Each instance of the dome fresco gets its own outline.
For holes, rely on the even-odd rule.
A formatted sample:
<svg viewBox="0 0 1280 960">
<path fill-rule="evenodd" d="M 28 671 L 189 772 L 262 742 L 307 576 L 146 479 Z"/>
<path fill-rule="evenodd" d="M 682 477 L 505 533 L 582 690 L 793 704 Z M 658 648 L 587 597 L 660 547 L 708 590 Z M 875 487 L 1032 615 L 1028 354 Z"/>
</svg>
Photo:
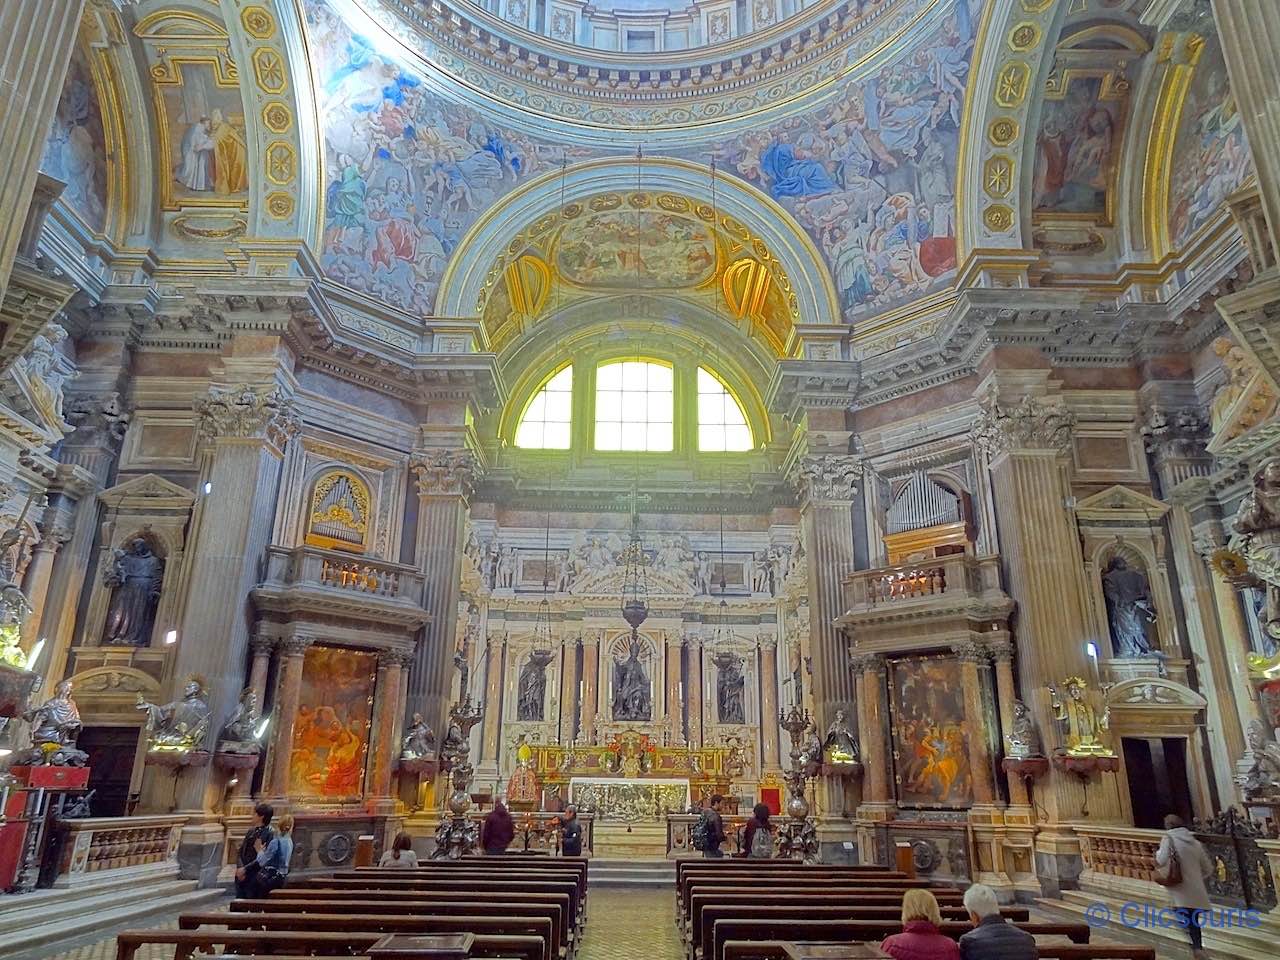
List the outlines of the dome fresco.
<svg viewBox="0 0 1280 960">
<path fill-rule="evenodd" d="M 779 203 L 808 233 L 827 260 L 848 317 L 910 299 L 943 284 L 955 267 L 955 174 L 965 92 L 980 0 L 947 0 L 938 9 L 937 23 L 870 75 L 840 84 L 817 104 L 757 127 L 740 121 L 729 135 L 706 134 L 688 145 L 665 147 L 661 153 L 708 165 L 714 159 L 722 173 L 742 179 Z M 507 193 L 566 162 L 634 152 L 633 144 L 612 148 L 575 144 L 570 126 L 556 139 L 522 127 L 520 113 L 491 102 L 464 106 L 445 78 L 394 56 L 386 39 L 360 34 L 327 2 L 312 0 L 306 6 L 308 37 L 325 142 L 325 218 L 322 263 L 331 278 L 408 310 L 429 311 L 450 255 L 475 221 Z"/>
</svg>

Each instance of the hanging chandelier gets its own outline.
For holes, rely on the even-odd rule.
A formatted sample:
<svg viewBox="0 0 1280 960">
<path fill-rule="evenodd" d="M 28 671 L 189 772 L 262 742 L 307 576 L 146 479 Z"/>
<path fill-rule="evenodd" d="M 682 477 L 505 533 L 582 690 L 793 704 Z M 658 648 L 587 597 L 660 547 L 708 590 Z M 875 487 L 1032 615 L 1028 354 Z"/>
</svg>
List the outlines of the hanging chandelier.
<svg viewBox="0 0 1280 960">
<path fill-rule="evenodd" d="M 638 628 L 648 617 L 646 560 L 643 542 L 640 535 L 637 507 L 637 494 L 633 491 L 632 497 L 630 538 L 623 552 L 624 575 L 621 602 L 621 609 L 623 617 L 630 627 L 632 638 L 636 639 Z"/>
</svg>

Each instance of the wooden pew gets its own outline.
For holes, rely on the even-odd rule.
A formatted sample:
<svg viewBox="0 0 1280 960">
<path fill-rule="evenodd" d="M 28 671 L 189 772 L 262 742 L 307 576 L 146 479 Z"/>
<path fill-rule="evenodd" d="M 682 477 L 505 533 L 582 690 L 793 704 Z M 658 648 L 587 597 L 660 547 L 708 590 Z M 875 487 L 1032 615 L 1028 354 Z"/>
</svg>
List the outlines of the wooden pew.
<svg viewBox="0 0 1280 960">
<path fill-rule="evenodd" d="M 515 897 L 527 893 L 562 893 L 570 897 L 570 912 L 577 923 L 581 923 L 583 915 L 583 903 L 576 883 L 554 880 L 512 880 L 505 877 L 498 879 L 491 876 L 485 880 L 468 880 L 464 883 L 454 878 L 407 876 L 405 870 L 395 877 L 368 877 L 347 879 L 343 878 L 307 877 L 291 880 L 287 890 L 327 890 L 338 896 L 353 896 L 353 891 L 403 891 L 427 895 L 437 891 L 468 891 L 472 889 L 505 892 Z"/>
<path fill-rule="evenodd" d="M 775 890 L 779 892 L 808 892 L 821 893 L 837 890 L 844 892 L 895 892 L 900 895 L 908 889 L 930 887 L 929 881 L 920 879 L 915 880 L 897 879 L 880 882 L 869 879 L 841 879 L 806 877 L 791 877 L 763 887 L 764 881 L 757 877 L 735 875 L 730 877 L 712 879 L 686 877 L 678 898 L 678 913 L 687 917 L 689 898 L 695 890 L 713 892 L 718 889 L 749 887 L 756 890 Z"/>
<path fill-rule="evenodd" d="M 895 926 L 894 933 L 901 930 L 901 905 L 853 905 L 811 900 L 797 904 L 758 903 L 746 904 L 724 904 L 712 900 L 691 916 L 687 929 L 689 956 L 699 956 L 712 941 L 716 923 L 730 919 L 773 920 L 787 919 L 880 921 Z M 944 921 L 968 925 L 968 912 L 961 906 L 948 905 L 941 908 Z M 1008 921 L 1023 924 L 1030 921 L 1029 909 L 1015 906 L 1001 909 Z"/>
<path fill-rule="evenodd" d="M 301 930 L 245 931 L 203 927 L 196 930 L 126 930 L 116 935 L 117 960 L 135 960 L 139 950 L 146 944 L 173 945 L 173 960 L 189 960 L 197 950 L 212 954 L 218 947 L 224 947 L 224 953 L 242 956 L 265 952 L 273 957 L 286 953 L 302 956 L 349 956 L 352 951 L 366 951 L 386 934 L 379 932 L 334 932 Z M 483 935 L 475 937 L 472 953 L 473 958 L 513 958 L 517 960 L 539 960 L 546 952 L 543 939 L 532 937 Z"/>
<path fill-rule="evenodd" d="M 498 878 L 513 880 L 571 882 L 577 886 L 579 903 L 585 907 L 587 896 L 586 875 L 580 869 L 570 868 L 559 870 L 529 868 L 522 866 L 517 868 L 507 867 L 497 870 L 485 865 L 472 863 L 466 866 L 456 866 L 439 869 L 433 863 L 414 870 L 380 868 L 372 867 L 353 870 L 336 871 L 332 876 L 337 879 L 396 878 L 400 877 L 438 879 L 475 885 L 481 885 Z"/>
<path fill-rule="evenodd" d="M 901 931 L 901 923 L 897 919 L 881 921 L 867 920 L 809 919 L 792 911 L 793 916 L 774 915 L 721 919 L 714 924 L 712 937 L 704 946 L 701 960 L 723 960 L 723 944 L 731 940 L 846 942 L 878 942 L 888 936 Z M 1064 936 L 1076 943 L 1089 943 L 1090 928 L 1086 924 L 1032 921 L 1016 925 L 1036 936 Z M 939 931 L 956 939 L 973 929 L 969 922 L 944 921 Z"/>
<path fill-rule="evenodd" d="M 565 956 L 572 955 L 573 939 L 567 923 L 567 898 L 560 898 L 561 902 L 529 902 L 524 897 L 514 900 L 506 898 L 442 900 L 438 898 L 414 900 L 389 900 L 385 898 L 351 899 L 273 897 L 265 900 L 239 899 L 231 902 L 230 911 L 240 913 L 329 914 L 375 914 L 379 912 L 411 916 L 422 914 L 447 915 L 491 915 L 544 918 L 552 923 L 552 941 L 560 946 Z M 272 893 L 289 893 L 288 889 Z"/>
<path fill-rule="evenodd" d="M 1094 944 L 1082 945 L 1038 942 L 1037 947 L 1040 960 L 1156 960 L 1155 949 L 1150 947 L 1121 944 Z M 794 950 L 796 942 L 776 941 L 731 941 L 724 943 L 723 960 L 794 960 L 799 954 Z M 822 946 L 834 946 L 834 944 L 822 944 Z"/>
<path fill-rule="evenodd" d="M 699 887 L 691 892 L 688 917 L 677 915 L 676 922 L 678 927 L 686 927 L 702 906 L 710 903 L 733 904 L 765 904 L 786 905 L 812 902 L 827 903 L 846 903 L 853 906 L 875 906 L 890 907 L 900 911 L 903 895 L 902 891 L 870 891 L 834 887 L 820 892 L 791 890 L 784 887 L 766 890 L 754 885 L 710 890 Z M 932 890 L 940 907 L 961 907 L 963 894 L 960 890 Z"/>
</svg>

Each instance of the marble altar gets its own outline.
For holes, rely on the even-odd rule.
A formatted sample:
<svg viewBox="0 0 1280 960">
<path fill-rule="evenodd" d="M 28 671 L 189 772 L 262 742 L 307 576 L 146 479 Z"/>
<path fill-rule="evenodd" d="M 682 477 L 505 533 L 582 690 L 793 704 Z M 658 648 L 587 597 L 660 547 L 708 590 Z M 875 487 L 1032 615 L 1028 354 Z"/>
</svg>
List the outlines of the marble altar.
<svg viewBox="0 0 1280 960">
<path fill-rule="evenodd" d="M 598 821 L 633 823 L 647 821 L 662 821 L 668 814 L 687 812 L 690 802 L 690 785 L 687 779 L 646 778 L 642 780 L 588 777 L 574 777 L 569 780 L 569 801 L 582 811 L 593 813 Z"/>
</svg>

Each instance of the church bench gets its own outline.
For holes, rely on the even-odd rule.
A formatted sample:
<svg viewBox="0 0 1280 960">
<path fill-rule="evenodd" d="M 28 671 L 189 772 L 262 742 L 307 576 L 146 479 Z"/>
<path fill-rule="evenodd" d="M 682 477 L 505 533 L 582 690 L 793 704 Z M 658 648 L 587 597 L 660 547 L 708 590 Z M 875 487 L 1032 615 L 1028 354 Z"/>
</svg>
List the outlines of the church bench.
<svg viewBox="0 0 1280 960">
<path fill-rule="evenodd" d="M 879 891 L 849 890 L 836 886 L 820 892 L 798 892 L 784 889 L 776 890 L 745 886 L 730 888 L 719 888 L 711 892 L 699 887 L 691 894 L 689 906 L 690 917 L 697 915 L 701 907 L 711 903 L 728 905 L 737 904 L 758 904 L 791 905 L 816 902 L 820 904 L 846 903 L 852 906 L 869 906 L 890 907 L 900 912 L 903 896 L 901 891 Z M 957 890 L 939 890 L 932 891 L 941 907 L 961 907 L 963 894 Z M 678 926 L 687 926 L 689 919 L 679 914 L 676 921 Z"/>
<path fill-rule="evenodd" d="M 766 940 L 833 942 L 878 942 L 890 935 L 901 932 L 902 925 L 899 919 L 879 921 L 867 920 L 809 919 L 805 915 L 779 916 L 775 914 L 750 918 L 732 918 L 719 920 L 714 924 L 712 936 L 699 956 L 705 960 L 723 960 L 723 944 L 730 940 Z M 1065 936 L 1074 943 L 1089 943 L 1090 929 L 1087 924 L 1043 921 L 1017 922 L 1018 927 L 1036 936 Z M 939 928 L 941 933 L 956 939 L 974 928 L 968 921 L 944 921 Z"/>
<path fill-rule="evenodd" d="M 697 956 L 713 941 L 716 924 L 728 920 L 783 921 L 787 919 L 883 922 L 901 929 L 901 906 L 851 906 L 828 902 L 791 905 L 766 904 L 726 905 L 715 903 L 704 905 L 687 926 L 689 955 Z M 943 907 L 944 924 L 962 924 L 965 930 L 970 929 L 967 911 L 962 907 Z M 1009 921 L 1024 924 L 1029 921 L 1029 911 L 1024 907 L 1010 907 L 1006 916 Z"/>
<path fill-rule="evenodd" d="M 854 878 L 899 879 L 909 879 L 905 873 L 877 866 L 857 866 L 812 864 L 790 859 L 752 860 L 735 857 L 727 857 L 717 860 L 677 860 L 676 884 L 678 888 L 689 876 L 711 876 L 747 872 L 757 875 L 826 875 L 836 873 Z"/>
<path fill-rule="evenodd" d="M 149 944 L 174 946 L 173 960 L 189 960 L 198 951 L 213 954 L 218 946 L 223 947 L 222 955 L 285 954 L 304 956 L 350 956 L 352 952 L 366 951 L 386 935 L 381 932 L 339 932 L 295 930 L 247 931 L 203 927 L 197 930 L 126 930 L 116 935 L 116 960 L 136 960 L 139 949 Z M 471 956 L 475 958 L 510 958 L 514 960 L 540 960 L 545 952 L 545 942 L 537 937 L 478 935 L 474 938 Z"/>
<path fill-rule="evenodd" d="M 1040 960 L 1156 960 L 1155 950 L 1151 947 L 1122 944 L 1048 944 L 1038 941 L 1037 949 Z M 729 941 L 724 944 L 723 960 L 794 960 L 798 953 L 794 951 L 795 941 Z"/>
<path fill-rule="evenodd" d="M 491 892 L 504 892 L 516 897 L 526 893 L 560 893 L 569 897 L 571 914 L 579 924 L 585 912 L 577 883 L 546 880 L 521 880 L 487 878 L 469 878 L 464 882 L 451 878 L 405 877 L 402 872 L 398 877 L 367 877 L 355 879 L 312 877 L 291 881 L 287 891 L 302 889 L 327 890 L 337 896 L 353 896 L 352 891 L 400 891 L 428 895 L 437 891 L 466 891 L 473 888 Z"/>
<path fill-rule="evenodd" d="M 680 914 L 687 915 L 689 899 L 694 890 L 713 892 L 718 889 L 747 887 L 758 891 L 803 893 L 808 892 L 820 893 L 838 889 L 844 891 L 887 892 L 901 894 L 910 888 L 928 888 L 931 884 L 926 880 L 894 880 L 879 882 L 869 879 L 827 878 L 761 878 L 748 875 L 733 875 L 712 879 L 700 878 L 686 878 L 678 895 L 678 905 Z"/>
<path fill-rule="evenodd" d="M 522 864 L 526 863 L 538 866 L 560 867 L 571 866 L 580 870 L 584 879 L 588 877 L 590 859 L 586 857 L 549 856 L 530 852 L 517 851 L 499 855 L 468 855 L 455 862 L 460 863 L 501 864 L 514 862 Z M 442 861 L 431 861 L 437 863 Z"/>
<path fill-rule="evenodd" d="M 494 869 L 487 865 L 459 863 L 455 866 L 441 868 L 434 864 L 423 865 L 416 870 L 378 868 L 374 867 L 337 871 L 333 875 L 335 879 L 392 878 L 407 876 L 414 879 L 422 877 L 446 880 L 469 879 L 485 882 L 494 879 L 502 879 L 571 882 L 577 885 L 579 892 L 579 900 L 585 905 L 587 894 L 586 874 L 577 869 L 536 869 L 523 866 Z"/>
<path fill-rule="evenodd" d="M 375 914 L 379 912 L 411 916 L 421 914 L 532 917 L 546 918 L 552 923 L 552 940 L 560 945 L 568 955 L 572 950 L 573 940 L 567 924 L 567 903 L 530 903 L 521 898 L 513 900 L 509 898 L 481 900 L 467 895 L 467 899 L 448 900 L 391 901 L 379 898 L 361 899 L 302 899 L 274 898 L 262 900 L 240 899 L 231 902 L 230 909 L 234 913 L 337 914 Z"/>
<path fill-rule="evenodd" d="M 546 918 L 468 915 L 415 915 L 308 913 L 294 914 L 216 912 L 179 914 L 179 930 L 196 930 L 216 926 L 243 931 L 281 931 L 336 932 L 360 934 L 375 933 L 382 935 L 390 933 L 423 934 L 466 933 L 537 938 L 541 941 L 540 960 L 553 960 L 560 955 L 558 944 L 552 939 L 551 922 Z"/>
</svg>

